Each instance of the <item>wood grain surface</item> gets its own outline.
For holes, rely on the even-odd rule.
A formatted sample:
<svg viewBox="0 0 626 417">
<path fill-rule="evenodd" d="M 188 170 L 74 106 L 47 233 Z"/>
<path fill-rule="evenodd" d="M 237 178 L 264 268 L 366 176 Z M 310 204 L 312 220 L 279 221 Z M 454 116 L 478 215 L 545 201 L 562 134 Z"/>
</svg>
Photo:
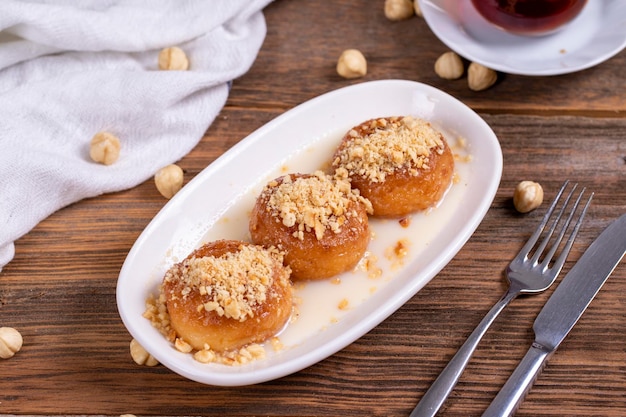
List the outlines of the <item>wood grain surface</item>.
<svg viewBox="0 0 626 417">
<path fill-rule="evenodd" d="M 504 269 L 538 222 L 544 210 L 519 215 L 512 206 L 513 187 L 521 180 L 540 181 L 550 201 L 565 178 L 575 181 L 595 192 L 593 203 L 564 271 L 568 270 L 605 226 L 626 211 L 626 133 L 625 52 L 585 71 L 555 77 L 530 77 L 500 74 L 497 84 L 484 92 L 469 91 L 465 79 L 450 81 L 439 79 L 432 69 L 436 58 L 447 50 L 420 17 L 398 22 L 389 21 L 383 14 L 383 1 L 276 0 L 266 8 L 267 38 L 250 72 L 235 81 L 227 103 L 198 146 L 178 163 L 184 170 L 186 182 L 248 134 L 294 106 L 326 92 L 363 81 L 392 78 L 419 81 L 446 91 L 475 110 L 493 128 L 501 143 L 505 166 L 498 192 L 484 220 L 457 256 L 419 293 L 375 329 L 336 354 L 296 374 L 254 386 L 230 388 L 213 387 L 186 380 L 162 366 L 144 367 L 134 364 L 129 352 L 130 336 L 119 318 L 115 298 L 116 278 L 128 252 L 143 229 L 166 202 L 150 180 L 130 190 L 81 201 L 56 212 L 16 243 L 16 257 L 0 272 L 0 326 L 16 327 L 24 336 L 24 347 L 12 359 L 0 361 L 0 413 L 20 415 L 100 415 L 313 416 L 407 416 L 461 344 L 505 290 Z M 626 264 L 621 263 L 552 359 L 519 410 L 517 416 L 626 416 Z M 516 299 L 502 314 L 484 338 L 455 390 L 440 412 L 440 416 L 478 416 L 487 407 L 532 342 L 532 323 L 552 291 Z M 336 58 L 346 48 L 359 48 L 368 59 L 368 75 L 358 80 L 344 80 L 335 73 Z"/>
</svg>

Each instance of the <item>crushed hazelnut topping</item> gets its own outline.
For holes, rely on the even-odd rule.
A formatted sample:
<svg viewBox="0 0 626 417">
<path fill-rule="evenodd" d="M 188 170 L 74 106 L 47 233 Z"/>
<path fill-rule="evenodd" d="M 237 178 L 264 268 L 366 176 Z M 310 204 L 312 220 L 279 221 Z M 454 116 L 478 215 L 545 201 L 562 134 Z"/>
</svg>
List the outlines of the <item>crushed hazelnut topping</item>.
<svg viewBox="0 0 626 417">
<path fill-rule="evenodd" d="M 267 209 L 287 227 L 297 226 L 294 236 L 303 241 L 304 233 L 313 231 L 318 240 L 323 238 L 324 233 L 328 230 L 334 233 L 340 233 L 348 218 L 354 217 L 358 218 L 358 213 L 353 207 L 353 203 L 364 204 L 368 212 L 372 212 L 371 202 L 360 195 L 358 191 L 352 189 L 348 180 L 341 178 L 334 178 L 317 170 L 313 175 L 293 178 L 290 174 L 269 182 L 264 189 L 261 196 L 267 200 Z"/>
<path fill-rule="evenodd" d="M 166 304 L 166 299 L 164 294 L 160 293 L 158 298 L 155 298 L 151 293 L 146 301 L 146 310 L 142 316 L 151 321 L 152 325 L 171 342 L 174 342 L 175 335 L 170 326 L 170 319 Z"/>
<path fill-rule="evenodd" d="M 193 356 L 195 360 L 201 363 L 210 363 L 216 361 L 217 357 L 216 353 L 213 351 L 209 349 L 204 349 L 199 351 L 195 352 Z"/>
<path fill-rule="evenodd" d="M 251 359 L 261 358 L 265 357 L 266 352 L 265 351 L 264 347 L 258 344 L 252 344 L 247 346 L 241 350 L 245 350 L 245 356 Z"/>
<path fill-rule="evenodd" d="M 183 340 L 179 338 L 176 338 L 174 345 L 177 350 L 184 353 L 188 353 L 192 351 L 192 346 Z"/>
<path fill-rule="evenodd" d="M 256 344 L 252 344 L 235 351 L 216 353 L 209 348 L 198 351 L 193 354 L 194 359 L 199 362 L 204 364 L 211 363 L 215 363 L 232 366 L 243 365 L 257 359 L 261 359 L 265 357 L 265 349 L 262 345 Z"/>
<path fill-rule="evenodd" d="M 284 345 L 283 345 L 281 340 L 277 337 L 274 337 L 270 339 L 270 343 L 274 351 L 278 352 L 279 351 L 283 349 L 284 349 Z"/>
<path fill-rule="evenodd" d="M 385 251 L 385 257 L 391 261 L 392 261 L 392 269 L 396 269 L 403 266 L 404 260 L 409 252 L 410 242 L 406 239 L 399 239 L 393 247 L 388 247 Z"/>
<path fill-rule="evenodd" d="M 243 365 L 257 359 L 261 359 L 265 357 L 265 348 L 258 344 L 252 344 L 235 351 L 225 352 L 215 356 L 214 362 L 221 364 L 234 366 Z"/>
<path fill-rule="evenodd" d="M 409 227 L 411 222 L 410 218 L 406 217 L 405 217 L 399 220 L 399 222 L 400 226 L 404 228 L 408 228 Z"/>
<path fill-rule="evenodd" d="M 274 248 L 267 249 L 252 245 L 240 245 L 238 252 L 229 252 L 220 257 L 192 257 L 181 262 L 180 268 L 171 268 L 165 275 L 164 281 L 178 281 L 183 284 L 182 297 L 186 297 L 193 289 L 197 289 L 204 298 L 204 303 L 198 306 L 199 311 L 208 309 L 226 317 L 241 321 L 254 316 L 254 307 L 266 300 L 274 280 L 272 270 L 276 262 L 283 264 L 283 253 Z M 234 351 L 218 352 L 214 351 L 206 343 L 202 350 L 194 350 L 190 344 L 178 336 L 171 326 L 166 297 L 162 284 L 157 298 L 151 293 L 146 301 L 146 309 L 143 316 L 151 321 L 152 325 L 171 342 L 176 350 L 185 353 L 191 353 L 196 361 L 203 363 L 215 363 L 234 366 L 241 365 L 265 356 L 265 348 L 258 344 L 251 344 Z M 287 278 L 290 272 L 286 267 Z"/>
<path fill-rule="evenodd" d="M 377 265 L 378 259 L 374 254 L 368 252 L 360 261 L 358 265 L 357 264 L 357 269 L 365 271 L 370 279 L 376 279 L 381 277 L 383 273 L 382 269 Z"/>
<path fill-rule="evenodd" d="M 165 304 L 165 298 L 162 294 L 157 300 L 151 295 L 146 302 L 146 311 L 143 316 L 150 320 L 154 326 L 172 342 L 177 350 L 184 353 L 192 353 L 194 359 L 200 363 L 215 363 L 227 365 L 241 365 L 248 362 L 252 359 L 264 358 L 265 354 L 265 350 L 263 346 L 258 344 L 252 344 L 235 351 L 219 352 L 214 351 L 206 344 L 203 349 L 194 352 L 189 344 L 176 336 L 175 332 L 169 327 L 169 316 Z M 276 342 L 272 341 L 273 347 Z"/>
<path fill-rule="evenodd" d="M 353 129 L 347 133 L 348 140 L 347 145 L 340 148 L 333 163 L 334 168 L 339 168 L 338 172 L 350 176 L 356 175 L 365 178 L 374 183 L 384 182 L 388 174 L 404 170 L 412 176 L 418 176 L 422 170 L 429 169 L 428 163 L 431 152 L 442 154 L 445 148 L 442 135 L 427 122 L 421 119 L 408 116 L 404 117 L 380 118 L 369 121 L 365 135 L 361 135 L 357 130 Z"/>
<path fill-rule="evenodd" d="M 409 242 L 405 239 L 400 239 L 396 244 L 394 248 L 394 253 L 396 257 L 401 258 L 405 258 L 408 253 Z"/>
<path fill-rule="evenodd" d="M 193 289 L 198 289 L 204 300 L 203 304 L 198 306 L 198 311 L 205 310 L 209 312 L 214 311 L 219 315 L 241 321 L 254 316 L 254 308 L 266 301 L 271 286 L 273 282 L 272 269 L 276 262 L 283 263 L 283 254 L 274 248 L 268 249 L 251 245 L 242 245 L 238 252 L 230 252 L 220 257 L 192 257 L 183 261 L 180 268 L 172 268 L 165 275 L 164 281 L 178 281 L 185 284 L 181 294 L 183 298 L 189 295 Z"/>
<path fill-rule="evenodd" d="M 473 158 L 471 154 L 467 153 L 468 149 L 467 140 L 463 137 L 457 137 L 456 142 L 452 147 L 454 159 L 459 162 L 467 163 L 471 162 Z"/>
</svg>

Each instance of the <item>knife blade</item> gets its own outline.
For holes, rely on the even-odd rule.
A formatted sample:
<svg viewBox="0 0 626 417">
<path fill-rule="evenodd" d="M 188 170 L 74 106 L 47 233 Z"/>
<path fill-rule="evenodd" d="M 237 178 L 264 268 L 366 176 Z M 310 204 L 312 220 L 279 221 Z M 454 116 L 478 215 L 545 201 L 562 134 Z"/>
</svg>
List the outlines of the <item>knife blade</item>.
<svg viewBox="0 0 626 417">
<path fill-rule="evenodd" d="M 589 247 L 560 283 L 536 318 L 533 327 L 535 339 L 525 356 L 482 416 L 487 417 L 500 417 L 513 415 L 539 375 L 548 360 L 574 326 L 605 282 L 626 253 L 626 213 L 609 225 Z"/>
</svg>

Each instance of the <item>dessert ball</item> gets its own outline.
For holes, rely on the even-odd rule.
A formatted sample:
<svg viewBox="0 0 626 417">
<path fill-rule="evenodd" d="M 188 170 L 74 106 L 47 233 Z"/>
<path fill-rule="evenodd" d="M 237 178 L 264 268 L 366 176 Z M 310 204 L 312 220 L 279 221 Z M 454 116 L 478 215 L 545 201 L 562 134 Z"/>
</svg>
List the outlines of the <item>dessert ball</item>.
<svg viewBox="0 0 626 417">
<path fill-rule="evenodd" d="M 252 211 L 249 226 L 252 241 L 259 245 L 273 245 L 285 252 L 285 262 L 292 269 L 292 280 L 317 280 L 331 277 L 354 268 L 365 253 L 370 237 L 368 218 L 371 206 L 368 200 L 360 196 L 358 191 L 352 189 L 349 182 L 344 179 L 337 179 L 317 170 L 314 174 L 291 174 L 282 176 L 269 182 L 261 192 Z"/>
<path fill-rule="evenodd" d="M 170 320 L 169 325 L 179 338 L 197 350 L 210 349 L 217 352 L 230 351 L 252 343 L 260 343 L 275 335 L 285 326 L 292 312 L 292 286 L 290 280 L 290 269 L 283 264 L 283 254 L 274 248 L 266 248 L 235 240 L 221 240 L 205 244 L 193 252 L 187 258 L 171 267 L 165 275 L 161 286 Z"/>
<path fill-rule="evenodd" d="M 334 155 L 332 163 L 336 176 L 349 178 L 353 187 L 359 190 L 362 196 L 368 199 L 373 207 L 373 215 L 381 217 L 402 217 L 435 206 L 442 198 L 451 183 L 454 170 L 454 158 L 443 135 L 421 118 L 408 117 L 388 117 L 369 120 L 351 129 L 343 138 Z"/>
</svg>

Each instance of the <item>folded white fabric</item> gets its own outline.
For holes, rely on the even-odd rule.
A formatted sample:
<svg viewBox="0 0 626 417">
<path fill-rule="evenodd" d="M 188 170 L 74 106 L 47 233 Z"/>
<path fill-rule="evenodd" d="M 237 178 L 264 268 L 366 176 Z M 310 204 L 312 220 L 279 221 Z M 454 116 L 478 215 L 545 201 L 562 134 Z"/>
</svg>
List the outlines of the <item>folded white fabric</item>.
<svg viewBox="0 0 626 417">
<path fill-rule="evenodd" d="M 55 211 L 78 200 L 132 187 L 150 178 L 160 168 L 181 158 L 195 146 L 223 106 L 228 95 L 228 83 L 247 71 L 256 57 L 266 33 L 262 9 L 272 0 L 31 0 L 27 1 L 3 0 L 0 4 L 0 271 L 14 256 L 14 242 Z M 113 165 L 100 165 L 89 158 L 90 139 L 99 131 L 107 131 L 121 138 L 120 158 Z M 181 48 L 189 58 L 190 66 L 188 71 L 164 71 L 158 69 L 158 54 L 161 49 L 174 46 Z"/>
</svg>

